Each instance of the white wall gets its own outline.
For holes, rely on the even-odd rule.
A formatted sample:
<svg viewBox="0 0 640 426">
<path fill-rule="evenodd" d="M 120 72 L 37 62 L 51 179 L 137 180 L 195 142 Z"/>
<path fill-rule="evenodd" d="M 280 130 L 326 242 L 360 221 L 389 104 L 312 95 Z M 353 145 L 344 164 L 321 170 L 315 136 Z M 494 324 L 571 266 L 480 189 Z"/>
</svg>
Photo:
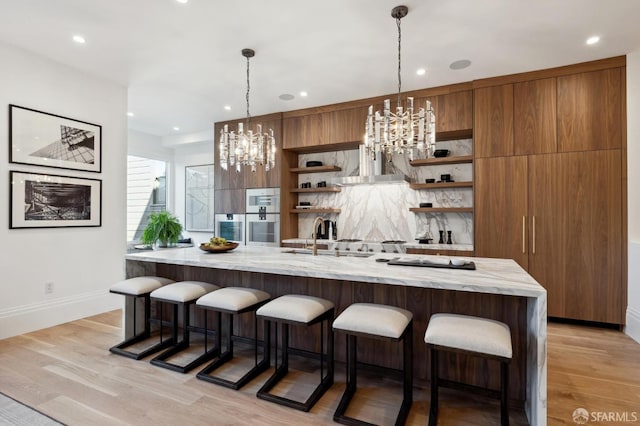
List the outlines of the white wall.
<svg viewBox="0 0 640 426">
<path fill-rule="evenodd" d="M 640 97 L 640 50 L 627 55 L 627 146 L 628 202 L 628 301 L 625 332 L 640 343 L 640 193 L 638 189 L 640 185 L 640 142 Z"/>
<path fill-rule="evenodd" d="M 14 104 L 102 125 L 102 174 L 42 167 L 9 164 L 7 146 L 0 150 L 0 202 L 4 207 L 0 209 L 0 290 L 0 339 L 118 308 L 122 302 L 120 297 L 108 293 L 109 286 L 124 277 L 125 225 L 127 126 L 126 120 L 127 94 L 125 87 L 84 74 L 66 66 L 0 43 L 0 110 L 0 134 L 8 144 L 8 104 Z M 9 170 L 35 171 L 45 173 L 102 179 L 102 226 L 93 228 L 21 229 L 8 230 Z M 45 285 L 48 281 L 54 284 L 53 294 L 45 294 Z"/>
</svg>

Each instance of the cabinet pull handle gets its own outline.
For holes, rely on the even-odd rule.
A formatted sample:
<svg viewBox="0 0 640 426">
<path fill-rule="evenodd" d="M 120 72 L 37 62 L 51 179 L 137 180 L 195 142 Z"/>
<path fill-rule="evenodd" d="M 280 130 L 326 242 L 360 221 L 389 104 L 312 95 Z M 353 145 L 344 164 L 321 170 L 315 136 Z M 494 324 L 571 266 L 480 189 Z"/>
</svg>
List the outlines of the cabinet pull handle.
<svg viewBox="0 0 640 426">
<path fill-rule="evenodd" d="M 532 234 L 533 232 L 532 239 L 532 253 L 535 254 L 536 250 L 536 233 L 535 220 L 535 216 L 532 216 Z"/>
<path fill-rule="evenodd" d="M 526 226 L 526 216 L 523 216 L 522 219 L 522 253 L 525 254 L 526 254 L 526 235 L 525 237 L 526 231 L 525 232 Z"/>
</svg>

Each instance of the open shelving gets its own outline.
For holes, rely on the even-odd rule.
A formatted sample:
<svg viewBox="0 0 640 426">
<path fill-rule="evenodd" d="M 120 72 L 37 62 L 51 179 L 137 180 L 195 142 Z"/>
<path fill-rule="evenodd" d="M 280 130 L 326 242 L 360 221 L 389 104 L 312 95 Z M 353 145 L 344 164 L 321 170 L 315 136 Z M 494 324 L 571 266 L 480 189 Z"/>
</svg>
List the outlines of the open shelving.
<svg viewBox="0 0 640 426">
<path fill-rule="evenodd" d="M 340 213 L 342 209 L 336 208 L 302 208 L 298 209 L 291 209 L 289 212 L 293 214 L 316 213 Z"/>
<path fill-rule="evenodd" d="M 330 187 L 308 188 L 295 188 L 290 190 L 291 193 L 322 193 L 341 192 L 341 187 L 335 186 L 328 186 Z"/>
<path fill-rule="evenodd" d="M 417 213 L 456 213 L 473 212 L 473 207 L 439 207 L 425 208 L 415 207 L 408 209 L 412 212 Z"/>
<path fill-rule="evenodd" d="M 452 182 L 430 183 L 410 183 L 410 189 L 435 189 L 458 188 L 473 188 L 473 182 L 469 181 L 463 182 Z"/>
<path fill-rule="evenodd" d="M 342 171 L 341 167 L 333 165 L 324 165 L 322 166 L 303 167 L 297 168 L 291 168 L 290 171 L 292 173 L 302 174 L 307 173 L 316 173 L 333 172 Z"/>
</svg>

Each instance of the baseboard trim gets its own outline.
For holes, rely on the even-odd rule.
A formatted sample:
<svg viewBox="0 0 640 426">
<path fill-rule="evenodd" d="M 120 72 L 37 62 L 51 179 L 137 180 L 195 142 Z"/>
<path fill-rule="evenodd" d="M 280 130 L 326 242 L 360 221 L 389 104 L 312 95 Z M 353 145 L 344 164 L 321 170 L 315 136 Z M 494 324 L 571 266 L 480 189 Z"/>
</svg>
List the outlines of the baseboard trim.
<svg viewBox="0 0 640 426">
<path fill-rule="evenodd" d="M 16 307 L 0 310 L 0 339 L 3 339 L 53 326 L 109 311 L 123 307 L 121 298 L 109 293 L 108 289 L 102 289 L 96 291 L 58 298 Z"/>
<path fill-rule="evenodd" d="M 626 325 L 624 329 L 625 334 L 629 335 L 632 338 L 637 342 L 640 343 L 640 310 L 638 310 L 628 306 L 626 314 Z"/>
</svg>

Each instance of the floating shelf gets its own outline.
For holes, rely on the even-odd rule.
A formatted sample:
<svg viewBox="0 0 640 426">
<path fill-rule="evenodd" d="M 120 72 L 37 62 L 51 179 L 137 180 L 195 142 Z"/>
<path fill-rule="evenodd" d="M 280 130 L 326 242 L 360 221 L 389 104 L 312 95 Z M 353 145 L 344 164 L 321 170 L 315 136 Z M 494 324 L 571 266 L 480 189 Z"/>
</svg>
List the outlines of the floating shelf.
<svg viewBox="0 0 640 426">
<path fill-rule="evenodd" d="M 454 212 L 458 213 L 469 212 L 473 212 L 473 208 L 471 207 L 444 208 L 444 207 L 438 208 L 440 207 L 430 208 L 423 208 L 416 207 L 408 209 L 412 212 L 417 213 L 441 213 Z"/>
<path fill-rule="evenodd" d="M 300 174 L 307 173 L 318 173 L 329 172 L 342 171 L 341 167 L 336 166 L 332 165 L 324 165 L 322 166 L 307 167 L 297 168 L 291 168 L 289 171 L 292 173 L 296 173 Z"/>
<path fill-rule="evenodd" d="M 310 208 L 308 209 L 292 209 L 291 208 L 290 213 L 294 214 L 315 213 L 340 213 L 342 209 L 336 208 Z"/>
<path fill-rule="evenodd" d="M 290 192 L 293 193 L 308 193 L 337 192 L 341 192 L 341 187 L 333 186 L 329 186 L 331 187 L 309 188 L 299 188 L 291 189 Z"/>
<path fill-rule="evenodd" d="M 414 160 L 409 162 L 410 165 L 415 167 L 418 166 L 443 165 L 444 164 L 454 164 L 473 163 L 473 158 L 472 154 L 467 156 L 458 156 L 435 158 L 431 158 Z"/>
<path fill-rule="evenodd" d="M 456 188 L 473 188 L 473 182 L 469 181 L 467 182 L 453 182 L 431 183 L 410 183 L 410 189 L 433 189 Z"/>
</svg>

